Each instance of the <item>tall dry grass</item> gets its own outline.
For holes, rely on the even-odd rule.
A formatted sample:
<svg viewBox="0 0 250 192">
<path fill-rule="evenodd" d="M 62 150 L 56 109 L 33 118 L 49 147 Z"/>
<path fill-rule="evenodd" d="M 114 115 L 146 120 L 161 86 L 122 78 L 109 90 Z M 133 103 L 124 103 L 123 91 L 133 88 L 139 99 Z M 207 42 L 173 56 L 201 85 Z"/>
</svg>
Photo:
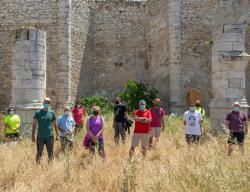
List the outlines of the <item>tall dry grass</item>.
<svg viewBox="0 0 250 192">
<path fill-rule="evenodd" d="M 246 141 L 246 152 L 244 156 L 240 154 L 238 149 L 234 151 L 233 157 L 226 157 L 226 138 L 215 138 L 207 134 L 201 145 L 188 148 L 185 143 L 181 119 L 167 120 L 167 127 L 156 149 L 149 151 L 145 160 L 140 153 L 140 149 L 137 148 L 135 156 L 130 162 L 128 159 L 128 153 L 130 145 L 130 138 L 129 136 L 126 145 L 115 146 L 113 140 L 113 131 L 111 127 L 111 121 L 107 122 L 105 147 L 107 155 L 107 159 L 105 162 L 96 155 L 92 161 L 88 158 L 88 151 L 84 150 L 81 145 L 82 135 L 77 137 L 74 149 L 71 153 L 64 155 L 59 152 L 59 142 L 57 142 L 55 152 L 55 159 L 52 165 L 47 165 L 47 155 L 44 155 L 42 165 L 38 166 L 35 163 L 35 159 L 36 147 L 28 139 L 20 143 L 5 145 L 0 145 L 0 191 L 47 191 L 58 191 L 115 192 L 143 192 L 192 191 L 196 192 L 211 191 L 250 191 L 250 145 L 248 139 Z M 209 127 L 209 123 L 205 126 Z"/>
</svg>

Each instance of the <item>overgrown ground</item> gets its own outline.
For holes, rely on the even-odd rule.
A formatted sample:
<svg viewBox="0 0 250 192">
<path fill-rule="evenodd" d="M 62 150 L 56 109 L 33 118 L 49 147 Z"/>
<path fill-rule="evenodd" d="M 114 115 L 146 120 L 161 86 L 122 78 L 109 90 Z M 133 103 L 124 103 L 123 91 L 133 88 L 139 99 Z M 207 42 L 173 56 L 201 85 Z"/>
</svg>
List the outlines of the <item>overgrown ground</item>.
<svg viewBox="0 0 250 192">
<path fill-rule="evenodd" d="M 225 152 L 226 148 L 226 138 L 215 138 L 210 136 L 207 132 L 201 145 L 187 148 L 185 144 L 181 119 L 173 119 L 168 121 L 166 130 L 163 134 L 157 148 L 148 152 L 147 157 L 143 160 L 138 147 L 134 160 L 128 161 L 128 153 L 130 145 L 130 138 L 129 136 L 126 145 L 115 146 L 113 140 L 113 131 L 111 127 L 111 121 L 108 121 L 105 133 L 106 137 L 106 146 L 107 160 L 103 161 L 97 155 L 91 163 L 88 158 L 88 152 L 81 147 L 82 135 L 77 138 L 73 152 L 68 155 L 62 155 L 59 151 L 59 142 L 56 143 L 56 157 L 54 163 L 49 166 L 46 161 L 47 155 L 44 155 L 44 160 L 41 166 L 35 165 L 35 159 L 36 147 L 28 140 L 23 141 L 22 143 L 6 145 L 0 145 L 0 191 L 65 191 L 108 192 L 119 191 L 128 192 L 132 191 L 145 192 L 190 191 L 194 192 L 213 191 L 250 191 L 250 144 L 248 138 L 246 140 L 246 152 L 244 156 L 241 156 L 238 150 L 235 150 L 232 157 L 227 157 Z M 210 125 L 206 121 L 206 131 Z"/>
</svg>

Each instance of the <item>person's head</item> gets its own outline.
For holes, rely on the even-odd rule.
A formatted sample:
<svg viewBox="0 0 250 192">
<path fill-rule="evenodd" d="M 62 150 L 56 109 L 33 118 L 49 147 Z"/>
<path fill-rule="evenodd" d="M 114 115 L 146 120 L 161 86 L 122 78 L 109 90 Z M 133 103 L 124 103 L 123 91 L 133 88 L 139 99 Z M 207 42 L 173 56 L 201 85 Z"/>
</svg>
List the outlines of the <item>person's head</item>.
<svg viewBox="0 0 250 192">
<path fill-rule="evenodd" d="M 75 102 L 75 108 L 81 108 L 82 107 L 81 102 L 78 98 Z"/>
<path fill-rule="evenodd" d="M 64 106 L 64 113 L 66 116 L 70 116 L 71 114 L 71 109 L 70 108 L 66 106 L 65 108 Z"/>
<path fill-rule="evenodd" d="M 154 106 L 159 106 L 160 104 L 160 98 L 155 98 L 153 101 Z"/>
<path fill-rule="evenodd" d="M 146 108 L 146 101 L 144 100 L 140 100 L 139 102 L 139 106 L 140 110 L 144 111 Z"/>
<path fill-rule="evenodd" d="M 121 103 L 121 98 L 118 96 L 116 96 L 114 102 L 116 103 L 114 104 L 118 104 L 117 105 Z"/>
<path fill-rule="evenodd" d="M 201 101 L 200 100 L 196 100 L 195 103 L 196 108 L 197 107 L 201 107 Z"/>
<path fill-rule="evenodd" d="M 191 103 L 189 106 L 189 111 L 191 112 L 195 112 L 195 105 Z"/>
<path fill-rule="evenodd" d="M 48 110 L 50 106 L 51 101 L 50 98 L 45 98 L 43 102 L 43 106 L 45 110 Z"/>
<path fill-rule="evenodd" d="M 98 106 L 93 106 L 92 108 L 92 112 L 94 116 L 98 116 L 100 113 L 100 107 Z"/>
<path fill-rule="evenodd" d="M 14 115 L 15 113 L 15 108 L 14 107 L 10 107 L 7 109 L 7 113 L 10 115 Z"/>
<path fill-rule="evenodd" d="M 238 102 L 234 102 L 232 106 L 233 107 L 233 111 L 237 112 L 240 111 L 240 103 Z"/>
</svg>

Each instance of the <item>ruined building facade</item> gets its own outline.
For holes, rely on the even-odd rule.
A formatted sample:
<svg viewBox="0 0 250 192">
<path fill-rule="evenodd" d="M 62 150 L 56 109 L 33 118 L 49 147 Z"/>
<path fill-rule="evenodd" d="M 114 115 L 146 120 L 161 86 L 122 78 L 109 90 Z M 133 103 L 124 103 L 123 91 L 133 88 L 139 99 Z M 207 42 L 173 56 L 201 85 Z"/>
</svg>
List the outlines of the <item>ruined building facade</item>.
<svg viewBox="0 0 250 192">
<path fill-rule="evenodd" d="M 51 97 L 54 108 L 59 108 L 67 103 L 71 103 L 74 99 L 92 95 L 100 95 L 110 98 L 120 92 L 127 81 L 132 79 L 152 85 L 158 90 L 164 106 L 173 112 L 183 112 L 186 108 L 187 104 L 196 99 L 200 99 L 207 110 L 211 111 L 212 122 L 214 127 L 219 127 L 230 104 L 236 100 L 241 101 L 243 106 L 247 107 L 247 103 L 250 99 L 250 71 L 249 56 L 244 52 L 250 52 L 250 0 L 150 0 L 144 1 L 126 0 L 0 0 L 0 106 L 2 111 L 11 104 L 22 110 L 28 123 L 30 117 L 26 110 L 40 107 L 43 96 Z"/>
</svg>

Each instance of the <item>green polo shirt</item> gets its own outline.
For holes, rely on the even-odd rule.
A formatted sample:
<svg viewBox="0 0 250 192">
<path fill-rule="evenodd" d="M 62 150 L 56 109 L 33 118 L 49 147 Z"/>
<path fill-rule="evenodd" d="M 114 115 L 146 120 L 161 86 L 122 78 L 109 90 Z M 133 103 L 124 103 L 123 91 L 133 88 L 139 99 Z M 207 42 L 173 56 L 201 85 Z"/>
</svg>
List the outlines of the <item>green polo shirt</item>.
<svg viewBox="0 0 250 192">
<path fill-rule="evenodd" d="M 53 129 L 53 125 L 52 122 L 55 121 L 56 121 L 56 117 L 54 111 L 50 110 L 46 111 L 42 109 L 37 111 L 36 111 L 34 115 L 34 120 L 35 118 L 38 122 L 38 127 L 37 136 L 42 138 L 46 138 L 50 137 L 54 135 Z"/>
</svg>

